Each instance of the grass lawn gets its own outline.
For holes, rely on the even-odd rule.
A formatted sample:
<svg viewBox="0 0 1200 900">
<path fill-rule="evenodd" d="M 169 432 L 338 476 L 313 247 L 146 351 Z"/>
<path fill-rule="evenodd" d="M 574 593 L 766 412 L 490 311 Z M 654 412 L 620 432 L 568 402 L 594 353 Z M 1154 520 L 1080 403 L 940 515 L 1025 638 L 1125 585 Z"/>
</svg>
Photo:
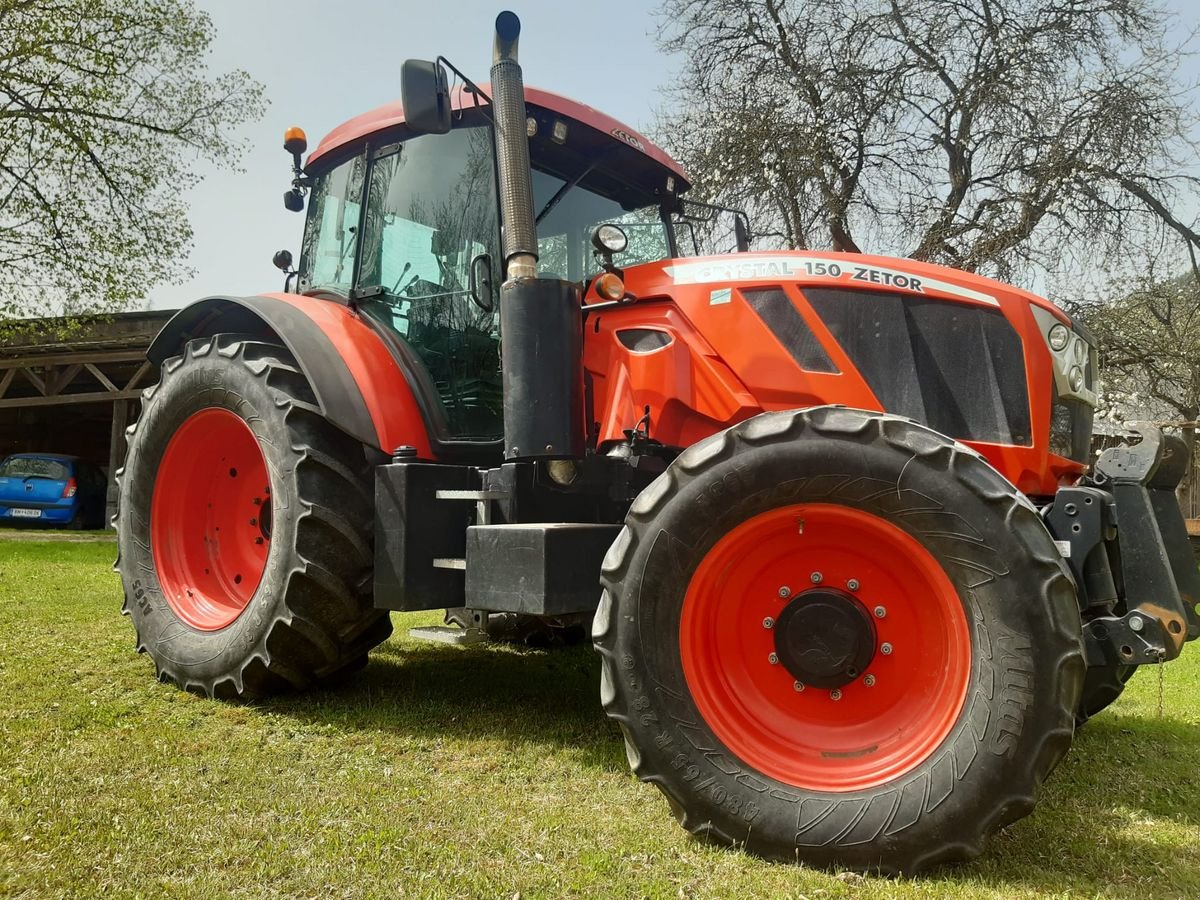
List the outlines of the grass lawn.
<svg viewBox="0 0 1200 900">
<path fill-rule="evenodd" d="M 1165 668 L 1160 718 L 1158 672 L 1142 672 L 1118 704 L 1080 731 L 1073 752 L 1054 774 L 1036 812 L 994 839 L 982 860 L 917 880 L 865 878 L 777 865 L 694 842 L 675 824 L 657 790 L 630 777 L 620 739 L 598 707 L 598 663 L 588 648 L 547 653 L 494 647 L 457 648 L 409 642 L 406 627 L 434 617 L 396 616 L 398 636 L 376 651 L 368 668 L 336 691 L 248 706 L 209 702 L 154 681 L 151 660 L 132 651 L 132 629 L 121 615 L 112 544 L 0 543 L 0 896 L 358 896 L 551 897 L 575 895 L 626 897 L 1200 897 L 1200 649 Z"/>
</svg>

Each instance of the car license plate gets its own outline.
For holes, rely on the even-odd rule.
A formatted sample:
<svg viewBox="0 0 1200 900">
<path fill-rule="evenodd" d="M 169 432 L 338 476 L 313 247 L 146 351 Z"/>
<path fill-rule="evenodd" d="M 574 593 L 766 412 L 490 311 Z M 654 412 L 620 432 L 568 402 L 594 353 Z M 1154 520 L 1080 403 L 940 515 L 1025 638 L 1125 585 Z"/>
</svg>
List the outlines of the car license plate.
<svg viewBox="0 0 1200 900">
<path fill-rule="evenodd" d="M 42 513 L 41 509 L 35 509 L 13 508 L 11 511 L 11 517 L 34 518 L 40 518 Z"/>
</svg>

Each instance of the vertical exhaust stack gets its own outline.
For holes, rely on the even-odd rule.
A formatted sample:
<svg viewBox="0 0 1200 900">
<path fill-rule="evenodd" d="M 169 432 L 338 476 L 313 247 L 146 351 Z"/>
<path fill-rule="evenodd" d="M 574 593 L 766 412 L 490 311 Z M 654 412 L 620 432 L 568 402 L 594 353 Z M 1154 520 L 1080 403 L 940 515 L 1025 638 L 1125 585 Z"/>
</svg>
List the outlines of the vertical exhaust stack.
<svg viewBox="0 0 1200 900">
<path fill-rule="evenodd" d="M 584 450 L 584 429 L 581 296 L 577 284 L 537 277 L 537 245 L 523 80 L 516 53 L 521 24 L 516 14 L 506 11 L 497 16 L 493 63 L 491 70 L 506 278 L 500 290 L 500 303 L 506 460 L 582 457 Z"/>
<path fill-rule="evenodd" d="M 490 73 L 497 130 L 497 149 L 501 211 L 503 223 L 503 255 L 508 279 L 533 278 L 537 273 L 537 250 L 522 70 L 517 59 L 520 21 L 514 13 L 505 10 L 496 18 L 492 68 Z"/>
</svg>

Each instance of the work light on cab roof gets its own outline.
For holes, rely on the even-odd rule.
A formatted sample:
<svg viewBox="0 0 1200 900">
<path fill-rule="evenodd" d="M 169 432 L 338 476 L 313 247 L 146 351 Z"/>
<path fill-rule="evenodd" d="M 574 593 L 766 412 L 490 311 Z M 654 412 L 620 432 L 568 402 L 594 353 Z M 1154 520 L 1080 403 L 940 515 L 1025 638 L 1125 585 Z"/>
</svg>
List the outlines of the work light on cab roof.
<svg viewBox="0 0 1200 900">
<path fill-rule="evenodd" d="M 148 351 L 162 375 L 130 433 L 117 524 L 125 608 L 160 677 L 215 698 L 252 698 L 346 679 L 390 632 L 390 611 L 444 610 L 446 626 L 413 629 L 413 637 L 463 645 L 512 640 L 550 647 L 592 636 L 601 661 L 600 700 L 620 728 L 635 774 L 656 786 L 689 832 L 774 859 L 856 870 L 908 872 L 977 855 L 989 833 L 1029 812 L 1041 784 L 1069 747 L 1075 728 L 1115 699 L 1138 668 L 1175 659 L 1199 633 L 1200 581 L 1173 491 L 1188 467 L 1183 442 L 1152 427 L 1095 458 L 1090 444 L 1100 365 L 1092 335 L 1051 302 L 1008 284 L 914 260 L 845 253 L 750 249 L 756 239 L 746 213 L 688 199 L 689 175 L 648 138 L 594 108 L 522 82 L 516 15 L 498 16 L 489 81 L 476 82 L 442 57 L 402 65 L 399 101 L 350 118 L 309 150 L 299 128 L 284 135 L 293 170 L 286 207 L 307 212 L 297 252 L 277 252 L 282 292 L 207 297 L 176 314 Z M 477 794 L 505 789 L 480 779 Z M 465 667 L 488 648 L 461 653 Z"/>
</svg>

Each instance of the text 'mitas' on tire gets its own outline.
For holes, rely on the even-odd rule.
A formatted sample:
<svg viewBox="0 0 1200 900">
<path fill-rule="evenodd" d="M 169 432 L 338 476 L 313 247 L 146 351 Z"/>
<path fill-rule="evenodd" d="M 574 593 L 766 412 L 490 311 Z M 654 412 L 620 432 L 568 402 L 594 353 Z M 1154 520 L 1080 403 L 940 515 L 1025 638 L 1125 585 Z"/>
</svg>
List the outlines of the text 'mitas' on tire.
<svg viewBox="0 0 1200 900">
<path fill-rule="evenodd" d="M 160 383 L 144 393 L 142 415 L 130 431 L 126 464 L 119 476 L 118 545 L 125 604 L 137 632 L 138 648 L 153 657 L 159 677 L 212 697 L 261 697 L 284 689 L 305 687 L 364 664 L 368 650 L 386 638 L 392 629 L 386 612 L 373 609 L 370 578 L 373 502 L 370 466 L 363 446 L 326 422 L 307 382 L 285 347 L 231 335 L 190 341 L 182 354 L 163 363 Z"/>
<path fill-rule="evenodd" d="M 1052 540 L 1030 502 L 975 452 L 910 420 L 841 407 L 760 415 L 689 448 L 637 499 L 602 568 L 603 596 L 593 635 L 603 661 L 602 696 L 605 707 L 623 729 L 633 770 L 662 790 L 681 824 L 694 834 L 773 858 L 886 872 L 906 872 L 979 854 L 986 836 L 1031 811 L 1038 787 L 1069 747 L 1084 671 L 1075 589 Z"/>
</svg>

